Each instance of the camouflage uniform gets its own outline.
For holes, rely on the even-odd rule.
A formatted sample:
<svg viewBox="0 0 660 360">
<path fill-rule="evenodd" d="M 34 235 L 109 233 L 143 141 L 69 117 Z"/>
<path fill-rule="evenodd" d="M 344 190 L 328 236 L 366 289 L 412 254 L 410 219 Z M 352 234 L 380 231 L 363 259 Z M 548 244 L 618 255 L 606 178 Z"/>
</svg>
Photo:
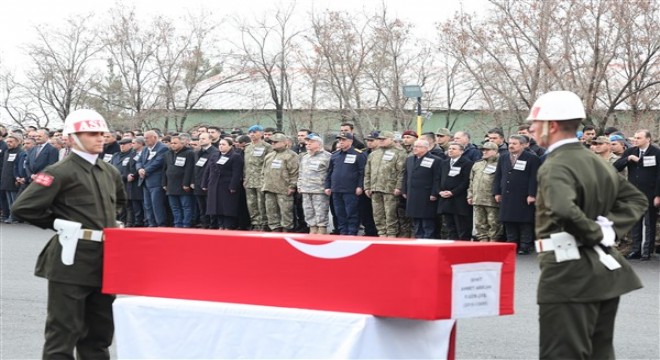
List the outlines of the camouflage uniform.
<svg viewBox="0 0 660 360">
<path fill-rule="evenodd" d="M 399 216 L 398 212 L 399 196 L 394 196 L 394 190 L 397 189 L 401 190 L 403 179 L 403 174 L 407 155 L 404 149 L 399 149 L 393 146 L 379 148 L 369 154 L 365 168 L 365 175 L 364 184 L 365 190 L 370 190 L 372 203 L 374 220 L 379 236 L 397 237 L 399 229 Z"/>
<path fill-rule="evenodd" d="M 257 143 L 251 143 L 245 147 L 244 158 L 245 162 L 244 169 L 244 187 L 246 191 L 246 195 L 247 205 L 253 229 L 259 230 L 263 230 L 267 224 L 265 204 L 265 197 L 261 189 L 263 185 L 263 166 L 266 155 L 272 152 L 272 146 L 264 141 L 260 141 Z"/>
<path fill-rule="evenodd" d="M 615 154 L 610 152 L 609 158 L 607 160 L 609 163 L 613 165 L 616 161 L 620 159 L 620 156 L 618 156 Z M 628 171 L 625 167 L 622 171 L 618 172 L 619 175 L 626 179 L 627 179 L 628 175 Z"/>
<path fill-rule="evenodd" d="M 502 224 L 498 221 L 499 206 L 492 193 L 492 187 L 498 160 L 498 156 L 494 156 L 488 159 L 483 159 L 474 163 L 470 175 L 470 183 L 467 194 L 467 198 L 473 200 L 474 217 L 474 221 L 476 233 L 476 239 L 480 241 L 495 241 L 502 238 L 503 232 Z"/>
<path fill-rule="evenodd" d="M 268 224 L 269 228 L 274 231 L 281 230 L 289 230 L 293 228 L 293 195 L 288 195 L 288 190 L 295 190 L 297 186 L 299 167 L 299 159 L 297 154 L 291 150 L 284 148 L 283 149 L 275 150 L 266 155 L 263 166 L 263 186 L 262 190 L 265 196 L 265 205 Z"/>
<path fill-rule="evenodd" d="M 300 175 L 298 179 L 298 191 L 302 194 L 304 215 L 308 226 L 326 228 L 328 224 L 329 198 L 324 192 L 326 178 L 331 154 L 324 149 L 314 154 L 308 153 L 302 156 L 300 167 Z"/>
</svg>

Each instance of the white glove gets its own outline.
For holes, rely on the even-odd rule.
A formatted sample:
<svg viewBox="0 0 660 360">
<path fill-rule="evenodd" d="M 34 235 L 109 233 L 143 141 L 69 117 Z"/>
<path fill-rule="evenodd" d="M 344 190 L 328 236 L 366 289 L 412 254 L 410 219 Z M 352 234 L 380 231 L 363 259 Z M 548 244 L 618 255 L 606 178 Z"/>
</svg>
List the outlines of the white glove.
<svg viewBox="0 0 660 360">
<path fill-rule="evenodd" d="M 613 222 L 606 218 L 602 216 L 597 216 L 596 222 L 601 228 L 603 234 L 603 238 L 600 243 L 604 246 L 610 247 L 615 245 L 615 240 L 616 236 L 613 227 Z"/>
</svg>

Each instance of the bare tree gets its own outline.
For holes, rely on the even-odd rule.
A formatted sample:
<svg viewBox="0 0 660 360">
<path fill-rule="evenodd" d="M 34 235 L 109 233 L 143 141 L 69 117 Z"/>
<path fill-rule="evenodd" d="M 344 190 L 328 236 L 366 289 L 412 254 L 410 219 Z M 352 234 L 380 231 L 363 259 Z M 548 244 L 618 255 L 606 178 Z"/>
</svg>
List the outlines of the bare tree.
<svg viewBox="0 0 660 360">
<path fill-rule="evenodd" d="M 242 36 L 242 42 L 241 47 L 244 53 L 246 63 L 250 64 L 251 68 L 258 73 L 267 84 L 270 96 L 276 112 L 276 126 L 278 130 L 282 130 L 285 110 L 293 108 L 290 64 L 292 60 L 296 46 L 295 39 L 303 30 L 293 29 L 291 20 L 295 9 L 295 2 L 287 8 L 276 8 L 274 15 L 266 14 L 260 19 L 255 19 L 255 24 L 251 25 L 245 22 L 239 22 L 239 26 Z M 270 23 L 272 18 L 275 23 Z"/>
<path fill-rule="evenodd" d="M 164 98 L 158 90 L 161 84 L 155 59 L 156 52 L 162 44 L 154 24 L 161 20 L 157 18 L 145 28 L 142 21 L 138 19 L 134 7 L 127 8 L 118 5 L 110 10 L 111 20 L 107 30 L 103 35 L 103 41 L 110 59 L 107 63 L 117 71 L 117 80 L 121 82 L 123 96 L 114 103 L 109 103 L 114 99 L 102 99 L 117 109 L 124 116 L 133 118 L 136 122 L 141 123 L 148 120 L 149 111 L 159 107 L 164 103 Z"/>
<path fill-rule="evenodd" d="M 4 109 L 11 121 L 2 123 L 5 125 L 12 125 L 24 129 L 28 126 L 32 125 L 38 127 L 45 127 L 49 126 L 48 117 L 39 117 L 40 109 L 33 100 L 31 96 L 19 82 L 15 80 L 15 75 L 8 71 L 4 71 L 0 77 L 0 84 L 2 84 L 0 91 L 1 97 L 0 108 Z"/>
<path fill-rule="evenodd" d="M 297 93 L 301 110 L 305 110 L 300 115 L 299 123 L 305 122 L 307 128 L 319 131 L 318 127 L 314 125 L 315 113 L 323 95 L 322 83 L 321 83 L 323 72 L 323 59 L 320 54 L 318 46 L 311 40 L 309 36 L 305 36 L 307 47 L 303 46 L 299 46 L 295 52 L 296 62 L 301 66 L 302 83 L 309 85 L 309 90 Z M 291 130 L 296 130 L 299 128 L 293 124 Z"/>
<path fill-rule="evenodd" d="M 27 45 L 27 53 L 32 61 L 31 66 L 26 75 L 27 80 L 22 87 L 22 94 L 35 103 L 29 113 L 34 117 L 45 120 L 38 122 L 47 124 L 53 119 L 64 120 L 69 113 L 79 107 L 87 105 L 90 90 L 97 74 L 92 67 L 93 61 L 101 49 L 96 30 L 90 26 L 91 15 L 87 16 L 73 16 L 66 20 L 65 25 L 61 28 L 53 29 L 43 25 L 34 28 L 38 39 Z"/>
<path fill-rule="evenodd" d="M 652 108 L 657 106 L 660 93 L 660 25 L 658 21 L 660 14 L 660 3 L 653 1 L 642 1 L 638 0 L 624 3 L 615 2 L 612 11 L 614 25 L 621 30 L 621 40 L 616 50 L 616 57 L 608 68 L 607 75 L 604 79 L 603 92 L 598 94 L 598 100 L 604 105 L 605 109 L 603 116 L 599 119 L 598 126 L 604 128 L 618 106 L 625 104 L 625 108 L 630 109 L 633 122 L 640 122 L 642 113 L 651 112 Z"/>
<path fill-rule="evenodd" d="M 243 69 L 233 54 L 229 53 L 224 54 L 216 52 L 214 35 L 217 29 L 212 23 L 209 13 L 203 12 L 197 16 L 189 15 L 185 17 L 186 29 L 180 32 L 169 19 L 160 19 L 156 24 L 159 41 L 162 45 L 155 54 L 158 73 L 161 80 L 160 91 L 165 102 L 163 114 L 165 118 L 164 130 L 169 128 L 169 119 L 173 120 L 176 131 L 183 131 L 189 111 L 195 108 L 203 98 L 212 94 L 223 85 L 246 79 Z"/>
<path fill-rule="evenodd" d="M 599 0 L 588 1 L 574 0 L 549 0 L 540 2 L 531 0 L 491 0 L 492 12 L 482 20 L 461 13 L 441 27 L 447 42 L 446 52 L 458 60 L 468 72 L 480 90 L 479 100 L 492 110 L 494 116 L 506 116 L 518 123 L 540 93 L 556 89 L 569 89 L 581 95 L 584 100 L 587 113 L 587 124 L 596 121 L 599 127 L 605 127 L 610 116 L 616 108 L 624 104 L 635 108 L 634 102 L 645 98 L 657 84 L 657 66 L 653 66 L 658 60 L 657 2 L 646 0 L 623 2 Z M 499 109 L 508 110 L 500 114 Z"/>
<path fill-rule="evenodd" d="M 328 76 L 329 87 L 336 97 L 343 120 L 352 120 L 359 134 L 363 135 L 363 125 L 361 121 L 364 108 L 363 97 L 365 93 L 367 77 L 366 73 L 367 61 L 374 47 L 373 37 L 369 36 L 369 19 L 363 20 L 351 15 L 347 12 L 339 12 L 327 11 L 321 15 L 312 17 L 313 34 L 321 54 L 325 61 L 325 65 Z"/>
</svg>

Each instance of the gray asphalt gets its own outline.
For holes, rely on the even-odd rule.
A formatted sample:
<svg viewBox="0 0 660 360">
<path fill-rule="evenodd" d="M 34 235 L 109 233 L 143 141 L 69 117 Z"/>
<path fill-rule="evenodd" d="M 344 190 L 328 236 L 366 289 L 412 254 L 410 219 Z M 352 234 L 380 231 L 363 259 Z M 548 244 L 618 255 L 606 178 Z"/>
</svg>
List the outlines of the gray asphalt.
<svg viewBox="0 0 660 360">
<path fill-rule="evenodd" d="M 0 229 L 0 359 L 40 359 L 46 304 L 46 281 L 33 275 L 35 259 L 52 233 L 25 224 L 11 225 L 1 224 Z M 538 358 L 538 335 L 537 306 L 535 302 L 536 284 L 539 272 L 535 256 L 519 256 L 516 266 L 515 315 L 507 316 L 459 320 L 457 327 L 457 359 L 529 359 Z M 615 346 L 618 359 L 660 359 L 660 259 L 656 256 L 651 262 L 634 261 L 634 266 L 646 287 L 622 297 L 615 330 Z"/>
</svg>

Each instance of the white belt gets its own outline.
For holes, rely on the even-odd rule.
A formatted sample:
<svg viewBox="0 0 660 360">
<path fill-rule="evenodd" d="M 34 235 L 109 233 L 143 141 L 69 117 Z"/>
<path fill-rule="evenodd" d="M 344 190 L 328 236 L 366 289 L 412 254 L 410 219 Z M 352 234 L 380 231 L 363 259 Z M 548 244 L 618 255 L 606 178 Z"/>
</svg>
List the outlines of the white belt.
<svg viewBox="0 0 660 360">
<path fill-rule="evenodd" d="M 535 243 L 536 252 L 538 253 L 550 251 L 554 251 L 554 244 L 552 240 L 553 239 L 544 239 L 540 240 L 536 240 Z"/>
<path fill-rule="evenodd" d="M 552 239 L 543 239 L 539 240 L 536 240 L 535 243 L 536 252 L 539 253 L 543 252 L 554 251 L 555 249 L 554 243 Z M 577 247 L 581 246 L 581 242 L 576 242 Z"/>
<path fill-rule="evenodd" d="M 99 242 L 102 242 L 104 238 L 103 233 L 103 231 L 97 230 L 84 229 L 80 229 L 78 232 L 78 236 L 76 236 L 80 239 Z"/>
<path fill-rule="evenodd" d="M 538 253 L 558 250 L 555 254 L 557 262 L 581 259 L 577 248 L 582 245 L 580 242 L 575 240 L 570 234 L 564 233 L 559 233 L 557 234 L 552 234 L 550 239 L 535 240 L 535 246 Z M 616 270 L 622 267 L 612 255 L 606 253 L 598 244 L 592 247 L 598 255 L 600 262 L 610 270 Z M 567 236 L 570 240 L 566 241 Z M 558 241 L 559 245 L 555 242 Z M 552 237 L 558 237 L 555 239 Z"/>
</svg>

